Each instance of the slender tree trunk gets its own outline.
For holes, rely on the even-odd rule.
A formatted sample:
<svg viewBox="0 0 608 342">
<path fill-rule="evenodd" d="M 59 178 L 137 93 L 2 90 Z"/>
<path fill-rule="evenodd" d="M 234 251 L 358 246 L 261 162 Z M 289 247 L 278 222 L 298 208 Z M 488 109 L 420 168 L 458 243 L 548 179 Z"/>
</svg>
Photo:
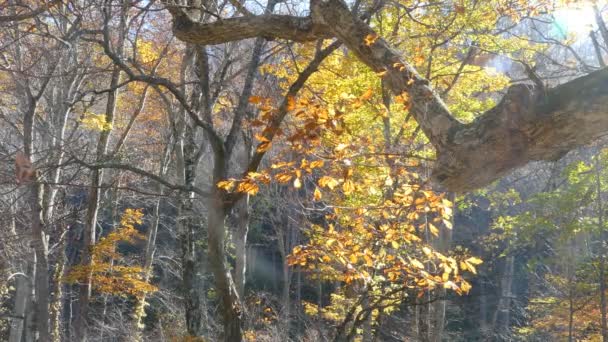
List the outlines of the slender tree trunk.
<svg viewBox="0 0 608 342">
<path fill-rule="evenodd" d="M 287 260 L 287 256 L 291 249 L 293 237 L 293 230 L 290 225 L 287 217 L 284 214 L 280 222 L 282 222 L 281 227 L 278 228 L 277 232 L 277 236 L 279 248 L 279 253 L 281 254 L 282 270 L 282 281 L 283 285 L 281 298 L 282 306 L 282 314 L 285 331 L 289 333 L 290 321 L 290 309 L 291 305 L 290 300 L 291 274 Z"/>
<path fill-rule="evenodd" d="M 480 290 L 479 303 L 480 328 L 481 336 L 487 336 L 488 332 L 488 323 L 487 292 L 485 282 L 482 281 L 479 286 Z"/>
<path fill-rule="evenodd" d="M 601 151 L 599 151 L 596 158 L 596 169 L 595 175 L 597 195 L 598 225 L 600 237 L 599 241 L 600 245 L 598 250 L 599 256 L 599 279 L 600 301 L 601 323 L 601 330 L 603 341 L 608 342 L 608 322 L 607 315 L 606 282 L 606 259 L 605 261 L 606 253 L 606 238 L 604 222 L 604 213 L 601 184 Z"/>
<path fill-rule="evenodd" d="M 38 171 L 32 169 L 33 174 L 29 178 L 25 180 L 26 190 L 26 198 L 30 209 L 31 229 L 31 246 L 34 251 L 35 260 L 34 265 L 35 317 L 35 328 L 39 342 L 51 342 L 49 326 L 49 294 L 48 257 L 48 239 L 44 225 L 44 212 L 42 207 L 43 193 L 43 187 Z M 31 164 L 34 147 L 34 117 L 37 105 L 37 100 L 30 97 L 28 101 L 28 105 L 27 110 L 24 116 L 24 148 L 25 156 Z"/>
<path fill-rule="evenodd" d="M 19 318 L 12 319 L 10 330 L 9 338 L 8 342 L 21 342 L 25 326 L 27 304 L 32 292 L 30 280 L 27 279 L 26 274 L 22 275 L 18 275 L 16 281 L 16 291 L 13 315 Z M 27 274 L 31 274 L 29 271 Z"/>
<path fill-rule="evenodd" d="M 574 297 L 573 299 L 574 294 L 572 290 L 572 286 L 570 283 L 569 298 L 569 313 L 568 334 L 568 340 L 569 342 L 573 342 L 574 341 L 573 337 L 574 317 Z"/>
<path fill-rule="evenodd" d="M 511 301 L 512 295 L 511 291 L 513 279 L 514 267 L 514 256 L 508 256 L 505 260 L 505 264 L 501 282 L 501 295 L 493 319 L 493 331 L 495 334 L 494 338 L 498 337 L 503 339 L 508 332 L 510 325 L 510 321 Z"/>
<path fill-rule="evenodd" d="M 61 322 L 60 318 L 62 309 L 63 299 L 62 282 L 61 280 L 64 275 L 65 263 L 65 249 L 63 243 L 61 243 L 59 249 L 59 254 L 56 261 L 56 266 L 55 273 L 53 278 L 54 288 L 52 299 L 50 306 L 50 320 L 52 339 L 55 342 L 61 342 Z"/>
<path fill-rule="evenodd" d="M 208 205 L 209 214 L 208 218 L 209 264 L 215 279 L 216 288 L 220 297 L 221 303 L 221 311 L 223 320 L 224 332 L 223 340 L 227 342 L 237 342 L 242 340 L 242 308 L 238 294 L 230 272 L 226 264 L 225 249 L 224 251 L 226 229 L 225 224 L 226 214 L 226 208 L 224 205 L 224 197 L 219 189 L 214 189 L 214 191 Z"/>
<path fill-rule="evenodd" d="M 236 230 L 234 238 L 235 250 L 236 258 L 234 275 L 234 279 L 238 294 L 242 299 L 244 296 L 246 277 L 246 268 L 247 264 L 246 253 L 247 238 L 249 227 L 249 196 L 245 195 L 242 199 L 237 202 L 234 209 L 236 221 Z"/>
<path fill-rule="evenodd" d="M 436 342 L 440 342 L 445 328 L 446 310 L 447 306 L 446 295 L 446 289 L 442 287 L 435 292 L 442 298 L 434 302 L 434 316 L 435 326 L 432 333 L 431 341 Z M 442 227 L 437 242 L 437 247 L 440 252 L 445 253 L 449 250 L 452 242 L 452 238 L 453 230 L 443 226 Z M 455 200 L 455 194 L 449 194 L 449 199 L 453 204 Z M 451 219 L 453 228 L 454 226 L 454 214 Z"/>
<path fill-rule="evenodd" d="M 182 277 L 184 295 L 187 331 L 190 336 L 195 337 L 205 336 L 205 329 L 203 322 L 204 314 L 203 310 L 201 288 L 202 290 L 201 263 L 198 256 L 197 249 L 201 247 L 197 246 L 197 242 L 199 234 L 200 226 L 195 218 L 193 198 L 190 197 L 182 200 L 179 212 L 180 219 L 179 228 L 179 232 L 181 248 L 181 257 L 183 270 Z"/>
<path fill-rule="evenodd" d="M 193 193 L 188 193 L 185 197 L 179 198 L 177 226 L 180 244 L 182 268 L 182 288 L 184 299 L 187 332 L 189 336 L 200 337 L 206 335 L 206 328 L 203 324 L 205 313 L 203 302 L 203 280 L 202 275 L 203 271 L 201 253 L 199 253 L 202 227 L 198 219 L 199 214 L 195 213 L 195 201 Z M 184 124 L 180 145 L 177 150 L 178 156 L 178 172 L 185 186 L 194 186 L 196 177 L 196 170 L 198 166 L 197 154 L 195 150 L 195 129 Z"/>
<path fill-rule="evenodd" d="M 48 262 L 48 244 L 47 236 L 44 231 L 44 226 L 42 205 L 43 187 L 36 174 L 35 180 L 28 185 L 30 208 L 32 211 L 32 243 L 34 248 L 36 259 L 35 284 L 34 288 L 36 301 L 36 324 L 39 342 L 51 342 L 49 326 L 49 298 L 50 294 L 49 289 Z"/>
</svg>

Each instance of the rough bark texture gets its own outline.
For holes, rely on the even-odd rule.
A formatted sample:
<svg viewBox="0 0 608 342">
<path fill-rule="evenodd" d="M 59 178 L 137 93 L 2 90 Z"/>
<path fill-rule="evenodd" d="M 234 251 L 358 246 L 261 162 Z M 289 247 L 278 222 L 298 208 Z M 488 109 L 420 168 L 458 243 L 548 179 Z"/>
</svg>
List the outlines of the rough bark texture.
<svg viewBox="0 0 608 342">
<path fill-rule="evenodd" d="M 177 37 L 186 42 L 201 44 L 217 44 L 254 37 L 277 38 L 301 42 L 319 38 L 335 37 L 341 41 L 365 64 L 375 71 L 381 73 L 392 92 L 397 95 L 407 94 L 411 105 L 409 110 L 437 151 L 438 156 L 433 177 L 440 187 L 453 192 L 465 192 L 487 185 L 512 170 L 534 160 L 555 160 L 576 147 L 589 143 L 608 132 L 608 117 L 602 108 L 608 99 L 608 70 L 602 70 L 547 91 L 521 85 L 512 87 L 502 102 L 470 124 L 463 124 L 454 118 L 438 95 L 433 91 L 426 80 L 364 22 L 353 15 L 342 0 L 311 0 L 311 17 L 298 17 L 269 15 L 259 16 L 248 16 L 202 24 L 193 22 L 173 8 L 174 30 Z M 378 37 L 373 44 L 367 44 L 365 37 Z"/>
<path fill-rule="evenodd" d="M 183 41 L 195 44 L 206 45 L 213 45 L 250 38 L 261 37 L 272 39 L 285 39 L 299 42 L 314 41 L 318 39 L 331 37 L 326 27 L 319 25 L 314 25 L 312 19 L 308 17 L 299 17 L 271 14 L 223 19 L 209 23 L 201 23 L 192 21 L 189 17 L 182 13 L 174 12 L 174 29 L 176 37 Z"/>
</svg>

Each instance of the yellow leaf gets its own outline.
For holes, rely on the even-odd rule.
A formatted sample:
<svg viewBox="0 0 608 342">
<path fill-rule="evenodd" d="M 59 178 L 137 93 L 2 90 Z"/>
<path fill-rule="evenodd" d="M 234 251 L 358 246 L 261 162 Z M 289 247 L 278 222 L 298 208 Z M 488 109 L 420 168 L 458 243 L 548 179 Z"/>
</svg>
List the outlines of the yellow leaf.
<svg viewBox="0 0 608 342">
<path fill-rule="evenodd" d="M 349 260 L 352 264 L 356 264 L 358 260 L 358 258 L 356 254 L 352 254 L 349 256 Z"/>
<path fill-rule="evenodd" d="M 373 95 L 373 91 L 370 87 L 360 98 L 361 100 L 365 101 L 370 99 Z"/>
<path fill-rule="evenodd" d="M 369 34 L 364 38 L 364 42 L 366 46 L 370 46 L 376 42 L 379 38 L 380 37 L 376 34 Z"/>
<path fill-rule="evenodd" d="M 258 104 L 262 102 L 262 98 L 258 96 L 252 96 L 249 98 L 249 102 L 252 104 Z"/>
<path fill-rule="evenodd" d="M 340 143 L 340 144 L 336 146 L 334 150 L 335 152 L 339 152 L 343 150 L 347 147 L 348 147 L 348 145 L 344 143 Z"/>
<path fill-rule="evenodd" d="M 291 111 L 295 109 L 296 105 L 296 102 L 294 97 L 292 96 L 288 96 L 287 101 L 287 111 Z"/>
<path fill-rule="evenodd" d="M 394 241 L 391 241 L 391 245 L 394 249 L 398 249 L 400 246 L 400 244 L 396 241 L 392 240 Z"/>
<path fill-rule="evenodd" d="M 464 281 L 462 281 L 460 288 L 463 292 L 468 293 L 469 291 L 472 287 L 468 282 Z"/>
<path fill-rule="evenodd" d="M 264 142 L 269 142 L 269 138 L 268 140 L 265 136 L 259 134 L 255 134 L 255 136 L 254 136 L 257 141 L 258 139 L 258 141 L 263 143 Z"/>
<path fill-rule="evenodd" d="M 327 187 L 333 190 L 338 184 L 338 181 L 335 179 L 331 177 L 327 176 L 324 176 L 319 179 L 318 183 L 320 187 Z"/>
<path fill-rule="evenodd" d="M 261 143 L 257 146 L 257 147 L 256 151 L 262 153 L 260 152 L 265 152 L 270 149 L 271 145 L 271 143 L 270 141 L 266 141 Z"/>
<path fill-rule="evenodd" d="M 432 235 L 437 236 L 439 235 L 439 230 L 436 226 L 431 223 L 429 223 L 428 228 L 429 226 L 429 231 L 430 231 Z"/>
<path fill-rule="evenodd" d="M 453 227 L 452 222 L 448 220 L 443 220 L 443 224 L 447 227 L 446 228 L 451 230 Z"/>
<path fill-rule="evenodd" d="M 348 194 L 352 193 L 355 189 L 354 183 L 350 180 L 346 180 L 343 184 L 342 188 L 343 188 L 344 193 L 348 195 Z"/>
<path fill-rule="evenodd" d="M 368 267 L 372 267 L 373 265 L 373 260 L 370 256 L 366 255 L 364 255 L 364 257 L 366 264 Z"/>
<path fill-rule="evenodd" d="M 217 187 L 226 191 L 231 191 L 235 184 L 235 180 L 225 180 L 217 183 Z"/>
<path fill-rule="evenodd" d="M 410 261 L 413 266 L 419 269 L 424 269 L 424 265 L 419 261 L 416 259 L 411 259 Z"/>
<path fill-rule="evenodd" d="M 313 192 L 313 197 L 315 201 L 318 201 L 322 199 L 322 194 L 318 187 L 315 187 L 314 194 Z"/>
<path fill-rule="evenodd" d="M 284 183 L 282 184 L 289 182 L 293 176 L 293 175 L 286 173 L 279 173 L 281 174 L 277 174 L 275 177 L 279 183 Z"/>
<path fill-rule="evenodd" d="M 475 267 L 471 264 L 466 261 L 464 262 L 466 265 L 468 270 L 474 274 L 477 274 Z"/>
<path fill-rule="evenodd" d="M 252 195 L 253 195 L 257 194 L 259 190 L 259 186 L 256 184 L 252 182 L 242 182 L 238 185 L 237 190 L 239 192 L 246 193 Z"/>
<path fill-rule="evenodd" d="M 445 282 L 443 286 L 444 286 L 445 289 L 450 289 L 454 290 L 458 288 L 458 287 L 455 283 L 451 281 L 446 281 L 448 282 Z"/>
<path fill-rule="evenodd" d="M 312 161 L 309 166 L 311 169 L 323 167 L 324 165 L 324 161 L 320 160 L 314 160 L 316 161 Z"/>
<path fill-rule="evenodd" d="M 479 265 L 483 263 L 483 262 L 484 261 L 479 258 L 475 257 L 471 257 L 466 260 L 467 263 L 475 265 Z"/>
<path fill-rule="evenodd" d="M 298 178 L 296 178 L 293 184 L 293 186 L 297 189 L 301 188 L 302 184 L 300 179 Z"/>
</svg>

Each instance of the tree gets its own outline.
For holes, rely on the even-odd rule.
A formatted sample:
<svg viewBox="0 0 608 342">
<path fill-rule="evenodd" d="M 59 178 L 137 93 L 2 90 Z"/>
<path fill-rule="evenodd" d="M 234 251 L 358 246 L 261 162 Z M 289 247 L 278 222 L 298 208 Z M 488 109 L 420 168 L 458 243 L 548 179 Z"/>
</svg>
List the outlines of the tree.
<svg viewBox="0 0 608 342">
<path fill-rule="evenodd" d="M 311 41 L 321 38 L 336 38 L 343 43 L 365 64 L 375 72 L 381 74 L 387 85 L 397 97 L 405 93 L 412 103 L 410 111 L 425 134 L 437 151 L 437 163 L 434 168 L 434 179 L 448 190 L 459 192 L 468 191 L 484 186 L 504 175 L 511 170 L 533 160 L 556 160 L 570 150 L 595 140 L 605 133 L 604 116 L 602 111 L 607 71 L 601 70 L 549 90 L 519 85 L 510 88 L 502 102 L 471 123 L 464 124 L 455 119 L 439 96 L 430 87 L 428 81 L 418 74 L 415 69 L 390 47 L 372 28 L 350 11 L 345 3 L 340 0 L 311 0 L 310 5 L 311 14 L 307 17 L 271 15 L 246 16 L 207 23 L 195 22 L 176 7 L 168 7 L 174 18 L 174 34 L 184 42 L 213 45 L 257 36 L 302 42 Z"/>
</svg>

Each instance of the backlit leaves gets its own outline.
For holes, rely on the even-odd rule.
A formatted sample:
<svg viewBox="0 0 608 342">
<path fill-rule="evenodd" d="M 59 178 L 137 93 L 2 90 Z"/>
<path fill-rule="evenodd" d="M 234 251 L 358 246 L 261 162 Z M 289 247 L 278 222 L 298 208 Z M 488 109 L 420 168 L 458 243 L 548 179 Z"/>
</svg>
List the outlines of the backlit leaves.
<svg viewBox="0 0 608 342">
<path fill-rule="evenodd" d="M 134 296 L 138 297 L 157 290 L 154 286 L 144 280 L 145 272 L 141 266 L 127 264 L 124 256 L 117 252 L 118 243 L 133 243 L 144 238 L 135 227 L 142 224 L 143 213 L 141 209 L 126 209 L 121 218 L 119 227 L 101 239 L 91 248 L 92 261 L 90 265 L 78 265 L 73 267 L 63 280 L 68 283 L 78 283 L 85 282 L 90 275 L 93 288 L 101 293 L 119 296 Z"/>
</svg>

